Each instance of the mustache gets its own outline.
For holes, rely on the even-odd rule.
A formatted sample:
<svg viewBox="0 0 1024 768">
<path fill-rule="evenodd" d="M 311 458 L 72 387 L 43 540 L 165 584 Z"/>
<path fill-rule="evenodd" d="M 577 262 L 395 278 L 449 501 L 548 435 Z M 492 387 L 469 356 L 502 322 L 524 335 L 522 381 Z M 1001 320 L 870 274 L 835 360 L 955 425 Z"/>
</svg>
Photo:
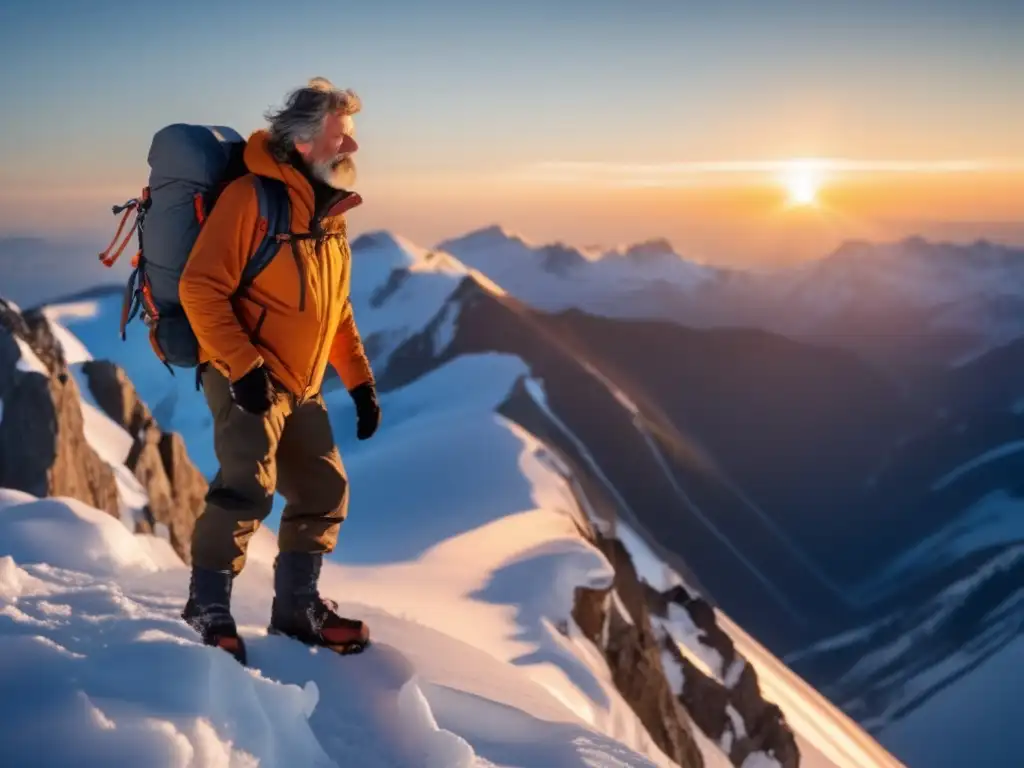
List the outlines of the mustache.
<svg viewBox="0 0 1024 768">
<path fill-rule="evenodd" d="M 328 163 L 331 169 L 336 169 L 344 165 L 347 167 L 354 167 L 355 163 L 355 160 L 351 153 L 341 153 Z"/>
</svg>

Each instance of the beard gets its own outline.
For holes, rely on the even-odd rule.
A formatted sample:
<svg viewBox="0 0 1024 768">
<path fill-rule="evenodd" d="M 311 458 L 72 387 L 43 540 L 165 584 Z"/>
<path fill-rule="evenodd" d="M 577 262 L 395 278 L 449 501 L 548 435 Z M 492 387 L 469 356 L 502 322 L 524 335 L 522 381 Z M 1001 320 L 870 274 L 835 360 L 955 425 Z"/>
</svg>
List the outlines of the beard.
<svg viewBox="0 0 1024 768">
<path fill-rule="evenodd" d="M 313 174 L 324 183 L 334 189 L 348 189 L 354 184 L 357 175 L 355 159 L 350 154 L 345 154 L 327 161 L 310 163 L 310 167 Z"/>
</svg>

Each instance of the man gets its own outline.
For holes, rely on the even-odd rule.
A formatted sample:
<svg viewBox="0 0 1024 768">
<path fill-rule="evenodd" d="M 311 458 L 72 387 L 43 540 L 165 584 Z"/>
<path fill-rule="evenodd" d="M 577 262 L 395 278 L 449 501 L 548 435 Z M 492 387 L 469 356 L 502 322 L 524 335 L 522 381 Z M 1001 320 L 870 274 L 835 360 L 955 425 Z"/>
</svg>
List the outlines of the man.
<svg viewBox="0 0 1024 768">
<path fill-rule="evenodd" d="M 357 438 L 373 436 L 380 421 L 374 378 L 356 326 L 349 297 L 351 262 L 344 212 L 361 201 L 349 188 L 355 178 L 353 117 L 362 105 L 353 92 L 334 88 L 329 81 L 317 77 L 291 94 L 282 110 L 268 113 L 269 128 L 251 134 L 243 156 L 249 172 L 285 181 L 291 204 L 291 238 L 242 296 L 232 301 L 243 266 L 257 244 L 261 223 L 251 175 L 244 176 L 225 187 L 197 239 L 180 282 L 180 299 L 201 346 L 203 390 L 213 417 L 214 446 L 220 466 L 193 534 L 191 590 L 182 616 L 208 644 L 224 648 L 245 663 L 245 650 L 229 608 L 232 582 L 244 566 L 249 539 L 271 511 L 275 489 L 286 499 L 279 530 L 270 630 L 313 644 L 354 651 L 369 642 L 368 626 L 340 616 L 320 596 L 317 587 L 323 555 L 335 548 L 340 525 L 348 514 L 349 486 L 320 391 L 327 364 L 332 364 L 357 406 Z"/>
</svg>

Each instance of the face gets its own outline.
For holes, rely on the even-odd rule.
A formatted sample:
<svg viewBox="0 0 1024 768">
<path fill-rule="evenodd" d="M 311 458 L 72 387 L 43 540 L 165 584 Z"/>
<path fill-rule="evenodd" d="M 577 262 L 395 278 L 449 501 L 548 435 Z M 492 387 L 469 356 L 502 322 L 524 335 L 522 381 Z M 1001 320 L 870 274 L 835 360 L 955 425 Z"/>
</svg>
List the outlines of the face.
<svg viewBox="0 0 1024 768">
<path fill-rule="evenodd" d="M 355 162 L 353 155 L 359 147 L 354 137 L 355 129 L 354 120 L 352 116 L 333 113 L 326 118 L 321 132 L 313 141 L 296 144 L 296 148 L 305 159 L 314 174 L 325 183 L 336 189 L 344 189 L 350 187 L 355 180 L 356 174 Z"/>
</svg>

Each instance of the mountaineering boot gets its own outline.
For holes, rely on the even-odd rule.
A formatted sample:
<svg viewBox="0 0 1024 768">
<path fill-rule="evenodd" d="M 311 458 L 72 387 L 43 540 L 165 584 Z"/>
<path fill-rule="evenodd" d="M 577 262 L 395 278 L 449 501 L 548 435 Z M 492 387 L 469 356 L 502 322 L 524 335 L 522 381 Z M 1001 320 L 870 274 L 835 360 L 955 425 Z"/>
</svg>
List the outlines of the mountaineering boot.
<svg viewBox="0 0 1024 768">
<path fill-rule="evenodd" d="M 320 596 L 317 587 L 323 555 L 297 552 L 280 552 L 275 562 L 274 595 L 268 632 L 288 636 L 308 645 L 323 646 L 340 653 L 354 653 L 362 651 L 369 642 L 369 627 L 361 621 L 343 617 L 337 614 L 337 604 Z"/>
<path fill-rule="evenodd" d="M 217 571 L 193 566 L 188 599 L 181 615 L 185 622 L 199 633 L 205 645 L 221 648 L 229 653 L 242 664 L 246 664 L 246 650 L 229 609 L 232 583 L 232 575 L 230 571 Z"/>
</svg>

